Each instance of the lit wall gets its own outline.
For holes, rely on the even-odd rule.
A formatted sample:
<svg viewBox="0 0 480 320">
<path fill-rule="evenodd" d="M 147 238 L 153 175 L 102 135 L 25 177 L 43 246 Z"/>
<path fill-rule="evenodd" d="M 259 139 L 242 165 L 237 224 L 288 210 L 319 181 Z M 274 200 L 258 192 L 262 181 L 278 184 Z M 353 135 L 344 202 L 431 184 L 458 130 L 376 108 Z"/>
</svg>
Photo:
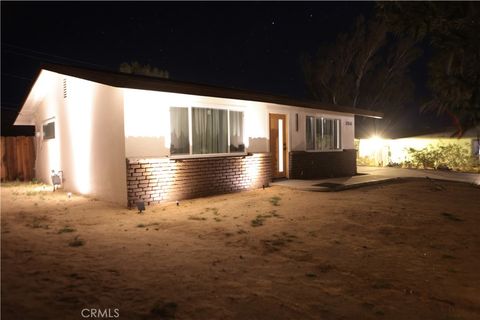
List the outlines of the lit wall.
<svg viewBox="0 0 480 320">
<path fill-rule="evenodd" d="M 170 121 L 169 106 L 172 101 L 170 95 L 163 93 L 150 91 L 129 89 L 122 89 L 124 93 L 124 113 L 125 143 L 126 157 L 163 157 L 169 155 L 170 137 Z"/>
<path fill-rule="evenodd" d="M 123 120 L 123 92 L 119 89 L 94 83 L 86 80 L 65 76 L 44 70 L 35 84 L 23 109 L 29 110 L 36 106 L 34 117 L 37 132 L 41 132 L 41 128 L 45 121 L 55 121 L 55 139 L 43 140 L 39 134 L 36 139 L 36 177 L 46 183 L 51 183 L 51 170 L 63 171 L 64 183 L 64 189 L 73 192 L 93 196 L 100 199 L 122 204 L 127 204 L 125 150 Z"/>
<path fill-rule="evenodd" d="M 383 139 L 380 137 L 371 137 L 373 138 L 359 140 L 359 151 L 358 156 L 362 158 L 370 159 L 372 164 L 383 166 L 389 163 L 400 163 L 413 160 L 409 156 L 407 149 L 412 148 L 418 150 L 425 148 L 429 146 L 433 147 L 442 145 L 455 144 L 462 146 L 466 150 L 471 153 L 471 138 L 463 138 L 459 139 L 455 138 L 427 138 L 417 137 L 397 139 Z"/>
<path fill-rule="evenodd" d="M 129 159 L 127 164 L 128 172 L 128 185 L 129 205 L 135 205 L 136 200 L 142 200 L 149 204 L 157 202 L 180 200 L 210 195 L 233 192 L 266 186 L 271 182 L 271 162 L 269 153 L 256 153 L 251 155 L 230 157 L 192 158 L 179 161 L 167 158 L 143 159 Z"/>
<path fill-rule="evenodd" d="M 244 112 L 245 121 L 244 134 L 244 141 L 247 151 L 252 153 L 269 152 L 269 113 L 285 114 L 287 118 L 287 128 L 288 132 L 287 139 L 288 151 L 305 151 L 305 118 L 307 114 L 319 117 L 327 117 L 341 120 L 342 125 L 341 129 L 342 149 L 354 149 L 354 116 L 341 113 L 330 112 L 306 108 L 301 108 L 260 102 L 218 98 L 181 94 L 129 89 L 124 89 L 125 113 L 125 138 L 126 156 L 130 158 L 166 157 L 170 155 L 170 120 L 169 107 L 198 107 L 225 108 Z M 298 112 L 299 117 L 297 130 L 295 116 Z"/>
<path fill-rule="evenodd" d="M 320 110 L 304 108 L 296 108 L 289 111 L 289 118 L 291 151 L 306 151 L 306 117 L 308 116 L 321 117 L 335 119 L 340 119 L 341 123 L 341 149 L 354 149 L 354 116 L 342 113 L 331 112 Z M 298 129 L 297 131 L 296 114 L 298 114 Z"/>
<path fill-rule="evenodd" d="M 30 119 L 29 111 L 35 109 L 37 110 L 31 117 L 32 121 L 35 126 L 35 150 L 36 154 L 35 167 L 35 175 L 37 179 L 46 183 L 51 183 L 51 170 L 57 171 L 61 170 L 60 157 L 60 145 L 59 130 L 56 119 L 62 102 L 59 98 L 61 85 L 54 73 L 47 71 L 42 71 L 37 81 L 31 91 L 25 104 L 27 107 L 22 109 Z M 55 121 L 55 139 L 43 140 L 42 126 L 51 121 Z"/>
<path fill-rule="evenodd" d="M 170 155 L 170 107 L 192 107 L 221 108 L 244 112 L 244 142 L 248 152 L 268 152 L 268 111 L 266 105 L 254 102 L 181 94 L 131 89 L 123 89 L 125 105 L 125 141 L 126 157 L 131 158 L 166 157 Z"/>
<path fill-rule="evenodd" d="M 402 162 L 408 160 L 412 160 L 408 157 L 408 153 L 406 150 L 409 148 L 413 148 L 419 150 L 429 146 L 435 147 L 441 145 L 451 144 L 451 143 L 463 146 L 466 150 L 471 151 L 470 142 L 471 138 L 464 138 L 460 139 L 454 138 L 444 138 L 446 139 L 438 138 L 404 138 L 402 139 L 388 140 L 388 144 L 389 148 L 391 161 L 397 163 Z"/>
<path fill-rule="evenodd" d="M 65 179 L 64 183 L 65 189 L 94 196 L 100 199 L 122 204 L 127 204 L 126 187 L 126 173 L 123 112 L 123 92 L 119 89 L 72 77 L 63 77 L 59 75 L 62 79 L 66 79 L 67 95 L 66 100 L 62 97 L 64 104 L 59 113 L 59 122 L 61 133 L 61 163 Z"/>
</svg>

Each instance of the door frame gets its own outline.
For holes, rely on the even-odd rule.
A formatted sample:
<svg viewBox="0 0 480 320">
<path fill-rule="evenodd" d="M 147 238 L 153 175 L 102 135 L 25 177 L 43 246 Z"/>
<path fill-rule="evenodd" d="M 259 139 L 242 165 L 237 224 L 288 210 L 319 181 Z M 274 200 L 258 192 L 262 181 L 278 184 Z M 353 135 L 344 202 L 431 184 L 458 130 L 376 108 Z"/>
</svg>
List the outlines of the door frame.
<svg viewBox="0 0 480 320">
<path fill-rule="evenodd" d="M 284 113 L 279 113 L 271 112 L 268 117 L 269 129 L 269 152 L 273 159 L 274 157 L 278 158 L 278 154 L 274 154 L 278 149 L 272 150 L 272 143 L 273 143 L 271 135 L 272 133 L 272 118 L 276 118 L 278 119 L 283 118 L 284 122 L 283 127 L 283 142 L 284 146 L 283 151 L 283 172 L 279 174 L 278 168 L 278 164 L 277 166 L 278 161 L 272 161 L 272 179 L 287 178 L 289 177 L 289 159 L 288 155 L 289 149 L 289 134 L 288 114 Z M 278 128 L 277 130 L 277 140 L 278 142 Z"/>
</svg>

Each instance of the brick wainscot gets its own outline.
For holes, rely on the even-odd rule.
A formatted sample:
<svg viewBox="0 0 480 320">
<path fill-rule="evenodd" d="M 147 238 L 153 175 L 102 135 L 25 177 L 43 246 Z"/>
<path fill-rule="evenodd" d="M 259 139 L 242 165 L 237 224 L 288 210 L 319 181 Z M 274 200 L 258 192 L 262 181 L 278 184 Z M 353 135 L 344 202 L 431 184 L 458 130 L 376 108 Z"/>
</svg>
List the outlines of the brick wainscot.
<svg viewBox="0 0 480 320">
<path fill-rule="evenodd" d="M 344 151 L 321 152 L 316 152 L 294 151 L 289 154 L 290 165 L 289 178 L 294 179 L 316 179 L 330 177 L 334 177 L 351 176 L 356 174 L 356 150 L 342 150 Z"/>
<path fill-rule="evenodd" d="M 147 204 L 179 200 L 211 195 L 227 193 L 268 186 L 271 179 L 271 164 L 270 153 L 256 153 L 252 154 L 218 157 L 184 158 L 183 159 L 165 158 L 131 159 L 127 159 L 127 182 L 129 206 L 134 205 L 137 200 L 143 200 Z"/>
</svg>

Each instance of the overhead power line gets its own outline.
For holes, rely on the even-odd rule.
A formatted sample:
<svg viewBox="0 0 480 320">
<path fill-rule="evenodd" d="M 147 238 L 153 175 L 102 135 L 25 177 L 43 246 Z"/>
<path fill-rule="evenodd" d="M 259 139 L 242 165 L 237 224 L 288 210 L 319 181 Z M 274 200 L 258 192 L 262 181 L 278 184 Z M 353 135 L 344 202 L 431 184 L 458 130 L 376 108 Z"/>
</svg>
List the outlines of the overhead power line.
<svg viewBox="0 0 480 320">
<path fill-rule="evenodd" d="M 5 111 L 9 111 L 18 113 L 19 112 L 18 108 L 9 107 L 1 106 L 1 110 L 2 112 Z"/>
<path fill-rule="evenodd" d="M 27 78 L 22 76 L 14 75 L 15 74 L 6 73 L 2 72 L 1 74 L 4 76 L 6 76 L 20 79 L 21 80 L 29 81 L 33 80 L 31 78 Z"/>
<path fill-rule="evenodd" d="M 4 52 L 8 52 L 19 55 L 23 56 L 39 61 L 46 61 L 54 63 L 58 63 L 60 59 L 61 60 L 74 62 L 92 66 L 96 67 L 100 67 L 104 68 L 104 66 L 94 63 L 90 62 L 58 55 L 36 50 L 28 48 L 22 47 L 7 43 L 2 43 L 2 46 L 11 47 L 3 50 Z M 30 52 L 30 54 L 19 51 L 20 50 Z M 51 57 L 49 58 L 39 57 L 41 56 Z"/>
</svg>

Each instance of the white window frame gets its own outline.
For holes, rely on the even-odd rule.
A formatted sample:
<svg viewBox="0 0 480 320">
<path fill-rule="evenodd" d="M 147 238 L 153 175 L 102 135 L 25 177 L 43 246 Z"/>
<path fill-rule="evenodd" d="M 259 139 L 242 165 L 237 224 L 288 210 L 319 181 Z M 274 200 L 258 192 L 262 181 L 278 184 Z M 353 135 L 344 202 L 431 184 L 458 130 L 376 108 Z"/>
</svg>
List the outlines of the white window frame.
<svg viewBox="0 0 480 320">
<path fill-rule="evenodd" d="M 55 139 L 57 135 L 56 132 L 56 122 L 54 117 L 43 121 L 41 127 L 41 135 L 42 141 L 46 141 L 53 140 Z M 49 125 L 49 124 L 53 123 L 53 137 L 47 138 L 45 138 L 45 127 Z"/>
<path fill-rule="evenodd" d="M 342 119 L 340 118 L 331 117 L 327 116 L 310 114 L 306 114 L 305 117 L 305 130 L 304 134 L 305 144 L 305 151 L 308 152 L 334 152 L 343 151 L 342 136 Z M 338 137 L 337 137 L 339 144 L 340 147 L 337 149 L 329 149 L 327 150 L 317 149 L 316 136 L 317 124 L 317 120 L 320 119 L 323 125 L 323 120 L 331 120 L 336 121 L 338 119 L 339 123 Z M 308 117 L 312 117 L 314 119 L 313 124 L 314 149 L 307 149 L 307 127 L 306 122 Z"/>
<path fill-rule="evenodd" d="M 206 104 L 198 104 L 193 106 L 173 106 L 171 107 L 184 108 L 188 108 L 188 117 L 189 139 L 189 154 L 171 154 L 171 151 L 169 150 L 170 155 L 169 157 L 173 159 L 192 158 L 218 157 L 233 156 L 242 156 L 247 155 L 245 141 L 243 141 L 244 146 L 245 150 L 242 152 L 230 152 L 230 111 L 242 112 L 243 118 L 243 140 L 245 140 L 245 109 L 240 107 L 234 106 L 222 106 Z M 224 110 L 228 111 L 227 112 L 227 153 L 217 153 L 197 154 L 193 154 L 193 126 L 192 124 L 193 120 L 192 109 L 195 108 Z"/>
</svg>

